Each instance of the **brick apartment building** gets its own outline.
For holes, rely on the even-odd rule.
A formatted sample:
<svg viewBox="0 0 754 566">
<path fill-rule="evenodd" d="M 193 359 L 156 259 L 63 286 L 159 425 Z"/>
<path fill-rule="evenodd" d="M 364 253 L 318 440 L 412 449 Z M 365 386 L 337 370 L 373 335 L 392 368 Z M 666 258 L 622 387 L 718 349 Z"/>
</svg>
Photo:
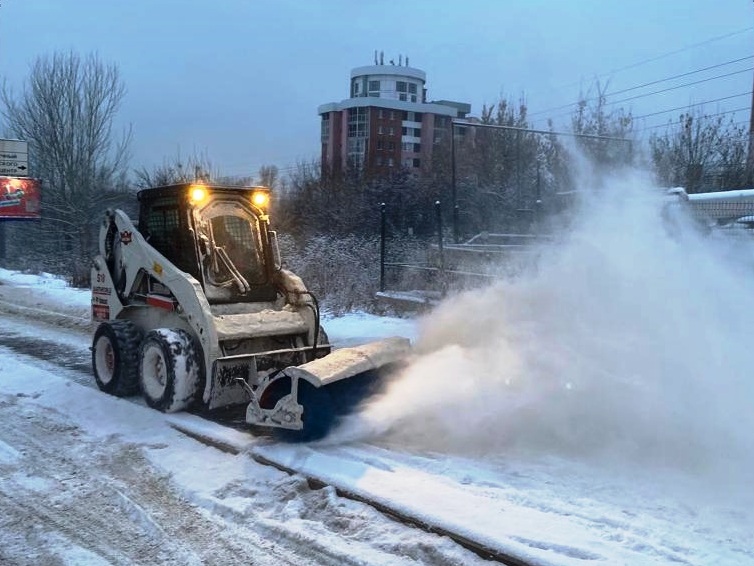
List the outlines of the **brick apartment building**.
<svg viewBox="0 0 754 566">
<path fill-rule="evenodd" d="M 451 120 L 455 118 L 465 118 L 470 111 L 470 104 L 445 100 L 427 101 L 426 75 L 424 71 L 408 66 L 408 59 L 399 58 L 397 65 L 392 61 L 385 66 L 382 54 L 375 54 L 375 65 L 352 68 L 350 84 L 350 98 L 337 102 L 327 103 L 318 107 L 321 122 L 322 170 L 337 173 L 349 167 L 356 167 L 369 174 L 385 175 L 402 167 L 414 172 L 429 171 L 433 149 L 440 139 L 450 134 Z"/>
</svg>

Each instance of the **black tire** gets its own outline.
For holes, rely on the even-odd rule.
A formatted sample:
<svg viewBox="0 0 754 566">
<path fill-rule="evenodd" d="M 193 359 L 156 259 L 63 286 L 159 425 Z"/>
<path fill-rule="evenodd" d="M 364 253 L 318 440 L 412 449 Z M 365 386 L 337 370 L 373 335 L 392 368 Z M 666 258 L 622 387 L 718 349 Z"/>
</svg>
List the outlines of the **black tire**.
<svg viewBox="0 0 754 566">
<path fill-rule="evenodd" d="M 100 390 L 118 397 L 126 397 L 136 394 L 139 388 L 137 368 L 137 360 L 142 336 L 142 332 L 132 321 L 120 320 L 100 323 L 94 335 L 92 346 L 92 363 L 95 380 Z"/>
<path fill-rule="evenodd" d="M 198 387 L 203 378 L 203 360 L 200 347 L 188 332 L 178 329 L 158 329 L 149 332 L 142 342 L 137 362 L 139 381 L 143 396 L 149 406 L 163 412 L 171 413 L 183 410 L 190 406 L 195 399 Z"/>
<path fill-rule="evenodd" d="M 303 380 L 298 381 L 298 402 L 303 408 L 302 420 L 304 429 L 298 430 L 276 429 L 276 434 L 279 438 L 288 442 L 306 442 L 318 440 L 325 437 L 329 432 L 335 422 L 335 411 L 331 396 L 327 389 L 323 387 L 318 388 Z"/>
</svg>

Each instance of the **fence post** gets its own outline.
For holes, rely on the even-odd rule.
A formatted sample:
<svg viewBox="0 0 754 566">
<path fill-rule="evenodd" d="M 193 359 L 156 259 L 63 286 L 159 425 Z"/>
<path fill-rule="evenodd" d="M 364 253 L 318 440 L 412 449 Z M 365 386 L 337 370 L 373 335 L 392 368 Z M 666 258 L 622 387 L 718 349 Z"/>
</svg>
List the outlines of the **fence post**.
<svg viewBox="0 0 754 566">
<path fill-rule="evenodd" d="M 445 293 L 446 285 L 444 255 L 443 238 L 443 224 L 441 204 L 439 200 L 435 202 L 435 208 L 438 238 L 438 255 L 441 288 L 443 296 Z"/>
<path fill-rule="evenodd" d="M 386 206 L 384 202 L 380 206 L 381 213 L 380 242 L 380 283 L 379 287 L 381 292 L 385 292 L 385 277 L 386 243 Z"/>
</svg>

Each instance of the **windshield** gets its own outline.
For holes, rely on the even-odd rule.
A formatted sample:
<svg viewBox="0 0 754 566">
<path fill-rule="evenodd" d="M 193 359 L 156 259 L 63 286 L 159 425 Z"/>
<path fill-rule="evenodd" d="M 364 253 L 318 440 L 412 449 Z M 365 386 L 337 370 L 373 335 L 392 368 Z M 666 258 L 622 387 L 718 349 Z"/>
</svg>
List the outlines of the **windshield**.
<svg viewBox="0 0 754 566">
<path fill-rule="evenodd" d="M 266 284 L 267 279 L 258 220 L 255 216 L 236 206 L 219 204 L 203 211 L 201 226 L 202 236 L 206 244 L 203 262 L 203 271 L 205 282 L 205 291 L 209 299 L 222 301 L 241 300 L 251 292 L 253 287 Z"/>
</svg>

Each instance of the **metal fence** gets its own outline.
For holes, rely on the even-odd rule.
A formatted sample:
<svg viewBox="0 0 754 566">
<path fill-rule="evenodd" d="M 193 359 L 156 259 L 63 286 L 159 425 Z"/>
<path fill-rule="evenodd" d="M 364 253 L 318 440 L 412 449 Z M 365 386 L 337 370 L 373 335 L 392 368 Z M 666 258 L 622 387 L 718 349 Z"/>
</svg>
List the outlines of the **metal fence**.
<svg viewBox="0 0 754 566">
<path fill-rule="evenodd" d="M 389 232 L 388 211 L 384 204 L 381 208 L 380 288 L 376 298 L 403 309 L 419 308 L 433 305 L 450 293 L 487 285 L 503 275 L 512 275 L 534 264 L 540 244 L 549 242 L 549 237 L 527 234 L 480 233 L 462 243 L 449 243 L 453 232 L 444 226 L 440 202 L 435 202 L 436 233 L 433 241 L 426 243 L 418 242 L 413 248 L 398 245 L 402 238 L 392 236 Z"/>
</svg>

